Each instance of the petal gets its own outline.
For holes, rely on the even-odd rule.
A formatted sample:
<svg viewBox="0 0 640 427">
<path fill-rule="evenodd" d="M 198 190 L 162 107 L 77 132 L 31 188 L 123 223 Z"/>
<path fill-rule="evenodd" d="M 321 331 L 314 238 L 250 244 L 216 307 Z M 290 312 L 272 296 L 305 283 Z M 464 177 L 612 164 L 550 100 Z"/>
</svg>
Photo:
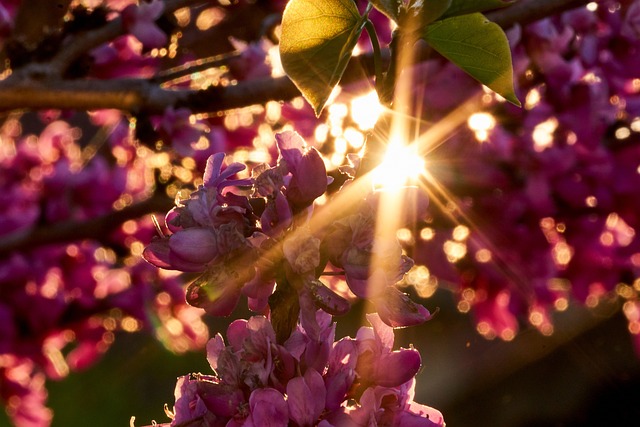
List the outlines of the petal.
<svg viewBox="0 0 640 427">
<path fill-rule="evenodd" d="M 215 371 L 218 367 L 218 359 L 221 353 L 225 349 L 225 344 L 223 338 L 219 332 L 212 338 L 207 342 L 206 346 L 207 360 L 211 368 Z"/>
<path fill-rule="evenodd" d="M 389 287 L 382 296 L 373 300 L 375 306 L 379 315 L 383 322 L 390 326 L 395 328 L 400 327 L 412 326 L 420 324 L 431 319 L 432 315 L 425 307 L 412 301 L 407 294 L 401 292 L 393 287 Z"/>
<path fill-rule="evenodd" d="M 282 394 L 273 388 L 255 389 L 251 394 L 249 401 L 251 416 L 254 426 L 269 427 L 287 427 L 289 423 L 289 416 L 287 404 Z"/>
<path fill-rule="evenodd" d="M 421 366 L 421 360 L 420 353 L 414 349 L 401 349 L 381 356 L 377 359 L 376 367 L 373 376 L 370 380 L 376 384 L 383 387 L 396 387 L 412 379 L 417 373 Z"/>
<path fill-rule="evenodd" d="M 159 268 L 169 269 L 173 268 L 170 262 L 170 257 L 169 238 L 156 238 L 143 250 L 142 256 L 147 262 Z"/>
<path fill-rule="evenodd" d="M 206 271 L 192 283 L 188 287 L 186 291 L 186 299 L 189 304 L 196 307 L 204 309 L 207 313 L 213 316 L 227 316 L 231 314 L 236 306 L 241 294 L 241 288 L 232 278 L 226 277 L 225 272 L 220 272 L 221 268 L 217 266 Z"/>
<path fill-rule="evenodd" d="M 302 157 L 299 162 L 297 171 L 292 173 L 293 175 L 290 184 L 287 189 L 287 199 L 295 205 L 303 207 L 309 205 L 317 198 L 324 194 L 327 188 L 327 177 L 325 165 L 320 155 L 315 148 L 310 148 Z"/>
<path fill-rule="evenodd" d="M 220 384 L 207 381 L 197 381 L 197 393 L 202 400 L 207 409 L 212 412 L 217 416 L 224 417 L 231 417 L 238 413 L 240 408 L 245 402 L 243 392 L 234 386 L 224 384 Z"/>
<path fill-rule="evenodd" d="M 330 289 L 318 280 L 314 280 L 310 281 L 306 281 L 305 284 L 316 306 L 329 314 L 338 316 L 346 314 L 350 309 L 350 305 L 348 301 Z"/>
<path fill-rule="evenodd" d="M 299 163 L 302 157 L 303 150 L 306 144 L 302 137 L 296 131 L 286 131 L 275 135 L 276 141 L 281 158 L 285 160 L 289 172 L 294 173 L 297 169 Z"/>
<path fill-rule="evenodd" d="M 318 372 L 313 369 L 307 369 L 303 377 L 297 377 L 290 380 L 287 385 L 288 404 L 289 414 L 290 418 L 300 426 L 314 426 L 325 406 L 326 391 L 322 377 Z"/>
<path fill-rule="evenodd" d="M 203 228 L 190 228 L 181 230 L 170 236 L 169 241 L 169 246 L 171 253 L 180 258 L 189 262 L 206 264 L 219 255 L 218 242 L 216 236 L 211 230 Z"/>
</svg>

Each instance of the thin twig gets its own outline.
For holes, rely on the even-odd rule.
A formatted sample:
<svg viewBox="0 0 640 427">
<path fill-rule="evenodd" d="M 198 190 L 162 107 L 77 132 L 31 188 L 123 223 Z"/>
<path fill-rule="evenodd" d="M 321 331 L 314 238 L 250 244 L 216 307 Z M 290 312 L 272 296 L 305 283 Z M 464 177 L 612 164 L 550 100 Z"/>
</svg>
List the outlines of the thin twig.
<svg viewBox="0 0 640 427">
<path fill-rule="evenodd" d="M 236 85 L 213 88 L 207 91 L 163 89 L 144 79 L 84 80 L 36 80 L 19 76 L 11 76 L 0 83 L 0 110 L 65 108 L 65 109 L 91 110 L 111 108 L 134 112 L 143 111 L 159 113 L 171 106 L 191 107 L 194 112 L 217 112 L 264 103 L 271 100 L 286 101 L 301 95 L 287 77 L 257 79 L 243 82 Z M 512 6 L 489 14 L 490 19 L 506 28 L 538 18 L 586 4 L 589 0 L 522 0 Z M 375 73 L 371 53 L 352 58 L 341 81 L 342 86 L 370 77 Z M 110 23 L 108 29 L 99 29 L 83 43 L 60 53 L 52 62 L 73 60 L 84 51 L 107 39 L 115 27 Z M 177 8 L 197 2 L 196 0 L 167 0 L 167 7 Z M 385 48 L 382 53 L 388 60 L 389 52 Z"/>
<path fill-rule="evenodd" d="M 47 225 L 20 231 L 4 236 L 0 240 L 0 258 L 6 256 L 15 251 L 24 251 L 39 245 L 68 242 L 84 239 L 96 239 L 105 238 L 110 231 L 114 230 L 126 221 L 139 218 L 145 215 L 156 212 L 165 212 L 173 206 L 173 200 L 166 195 L 158 194 L 117 211 L 113 211 L 97 217 L 82 221 L 73 220 L 56 223 L 55 226 Z"/>
</svg>

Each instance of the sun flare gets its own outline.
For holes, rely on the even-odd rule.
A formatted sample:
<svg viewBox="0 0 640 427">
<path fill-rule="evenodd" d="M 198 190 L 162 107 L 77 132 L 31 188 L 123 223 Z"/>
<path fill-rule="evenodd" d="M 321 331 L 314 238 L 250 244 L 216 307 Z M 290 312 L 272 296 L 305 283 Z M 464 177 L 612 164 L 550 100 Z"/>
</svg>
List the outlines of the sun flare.
<svg viewBox="0 0 640 427">
<path fill-rule="evenodd" d="M 397 190 L 405 186 L 415 183 L 417 179 L 425 170 L 425 162 L 418 152 L 415 145 L 405 146 L 396 140 L 392 140 L 389 144 L 382 163 L 372 171 L 372 181 L 375 189 L 393 190 Z"/>
</svg>

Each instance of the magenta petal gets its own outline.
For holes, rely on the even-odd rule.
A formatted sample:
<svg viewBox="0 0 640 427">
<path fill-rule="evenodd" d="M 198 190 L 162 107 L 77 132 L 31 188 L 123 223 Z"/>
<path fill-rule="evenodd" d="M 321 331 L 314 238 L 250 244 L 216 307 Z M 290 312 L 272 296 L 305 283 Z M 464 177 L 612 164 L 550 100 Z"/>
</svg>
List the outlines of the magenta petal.
<svg viewBox="0 0 640 427">
<path fill-rule="evenodd" d="M 318 280 L 306 281 L 305 285 L 308 290 L 310 295 L 316 306 L 331 315 L 345 315 L 350 309 L 350 305 L 348 301 L 330 289 Z"/>
<path fill-rule="evenodd" d="M 421 357 L 419 352 L 414 349 L 400 349 L 400 350 L 381 355 L 378 359 L 377 364 L 377 369 L 373 379 L 376 384 L 385 387 L 396 387 L 412 379 L 417 373 L 421 365 Z"/>
<path fill-rule="evenodd" d="M 276 142 L 281 156 L 285 161 L 289 172 L 294 173 L 296 172 L 302 156 L 303 150 L 306 144 L 302 137 L 296 131 L 285 131 L 275 135 Z"/>
<path fill-rule="evenodd" d="M 254 389 L 249 399 L 249 404 L 251 413 L 251 417 L 254 426 L 269 427 L 287 427 L 289 423 L 289 416 L 287 404 L 282 394 L 273 388 Z"/>
<path fill-rule="evenodd" d="M 169 238 L 164 238 L 160 239 L 156 238 L 143 250 L 142 257 L 149 263 L 159 268 L 170 269 L 174 268 L 170 262 L 170 257 Z"/>
<path fill-rule="evenodd" d="M 287 198 L 296 205 L 307 205 L 325 192 L 327 188 L 327 178 L 325 165 L 320 155 L 315 148 L 311 148 L 304 154 L 300 160 L 297 171 L 293 175 L 291 183 L 287 191 Z"/>
<path fill-rule="evenodd" d="M 322 377 L 318 372 L 313 369 L 308 369 L 305 373 L 304 377 L 297 377 L 290 380 L 287 385 L 288 405 L 290 418 L 300 426 L 310 426 L 315 425 L 317 420 L 324 408 L 326 391 Z"/>
<path fill-rule="evenodd" d="M 383 322 L 392 327 L 402 327 L 418 325 L 432 318 L 431 313 L 423 306 L 412 301 L 407 294 L 401 292 L 393 287 L 388 287 L 382 296 L 373 300 L 378 313 Z"/>
<path fill-rule="evenodd" d="M 437 427 L 444 427 L 445 423 L 441 412 L 434 408 L 414 402 L 409 403 L 409 411 L 403 413 L 397 420 L 401 423 L 400 425 L 412 427 L 414 426 Z M 427 420 L 432 424 L 425 422 Z"/>
<path fill-rule="evenodd" d="M 234 351 L 238 351 L 242 349 L 243 344 L 245 340 L 249 338 L 250 332 L 247 326 L 248 325 L 248 321 L 244 319 L 236 319 L 228 326 L 227 331 L 227 339 L 230 345 Z"/>
<path fill-rule="evenodd" d="M 219 255 L 217 241 L 216 237 L 211 230 L 203 228 L 190 228 L 181 230 L 170 236 L 169 245 L 171 252 L 180 258 L 190 262 L 204 264 L 209 262 Z"/>
<path fill-rule="evenodd" d="M 220 384 L 207 381 L 197 381 L 197 393 L 202 400 L 207 409 L 217 416 L 224 417 L 232 417 L 238 412 L 240 407 L 245 403 L 244 396 L 241 390 L 232 385 Z"/>
<path fill-rule="evenodd" d="M 188 286 L 186 293 L 186 299 L 189 304 L 196 307 L 204 309 L 209 315 L 216 316 L 227 316 L 232 313 L 237 304 L 241 294 L 241 288 L 232 283 L 208 283 L 201 277 Z"/>
<path fill-rule="evenodd" d="M 211 368 L 215 371 L 218 367 L 218 360 L 221 354 L 225 347 L 223 338 L 219 332 L 212 338 L 207 342 L 206 346 L 207 360 Z"/>
</svg>

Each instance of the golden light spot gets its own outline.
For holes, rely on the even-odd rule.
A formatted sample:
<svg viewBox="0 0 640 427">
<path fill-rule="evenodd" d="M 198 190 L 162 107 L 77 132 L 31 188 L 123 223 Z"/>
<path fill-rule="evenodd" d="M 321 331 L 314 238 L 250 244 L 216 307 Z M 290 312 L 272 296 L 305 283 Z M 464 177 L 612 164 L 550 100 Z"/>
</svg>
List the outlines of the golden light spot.
<svg viewBox="0 0 640 427">
<path fill-rule="evenodd" d="M 133 220 L 127 220 L 129 221 L 125 221 L 122 225 L 122 230 L 127 234 L 131 234 L 135 233 L 138 229 L 137 223 Z"/>
<path fill-rule="evenodd" d="M 586 198 L 585 201 L 586 206 L 591 207 L 596 207 L 598 203 L 597 199 L 595 196 L 591 195 Z"/>
<path fill-rule="evenodd" d="M 77 245 L 71 244 L 67 246 L 65 251 L 67 255 L 71 257 L 75 257 L 78 256 L 79 252 Z"/>
<path fill-rule="evenodd" d="M 614 237 L 612 233 L 608 231 L 604 231 L 606 232 L 601 233 L 599 240 L 602 245 L 605 246 L 611 246 L 614 242 Z"/>
<path fill-rule="evenodd" d="M 275 124 L 281 117 L 281 109 L 282 107 L 280 103 L 275 101 L 269 101 L 266 105 L 265 119 L 269 124 Z"/>
<path fill-rule="evenodd" d="M 640 132 L 640 117 L 637 117 L 631 122 L 630 126 L 631 130 L 635 132 Z M 640 83 L 640 79 L 636 79 L 639 81 Z"/>
<path fill-rule="evenodd" d="M 570 131 L 568 133 L 567 131 L 566 143 L 569 145 L 574 145 L 577 141 L 577 136 L 574 132 Z"/>
<path fill-rule="evenodd" d="M 342 165 L 344 161 L 344 153 L 342 153 L 334 152 L 331 156 L 330 162 L 333 165 L 327 169 L 332 169 L 335 167 Z"/>
<path fill-rule="evenodd" d="M 139 241 L 134 241 L 130 246 L 130 250 L 132 255 L 137 256 L 142 256 L 145 247 L 143 243 Z"/>
<path fill-rule="evenodd" d="M 598 5 L 597 2 L 591 2 L 586 5 L 587 10 L 592 11 L 590 12 L 594 12 L 598 9 Z"/>
<path fill-rule="evenodd" d="M 552 324 L 546 323 L 547 324 L 543 324 L 539 329 L 542 334 L 546 336 L 550 336 L 553 334 L 554 330 L 554 328 Z"/>
<path fill-rule="evenodd" d="M 348 146 L 347 140 L 343 137 L 339 137 L 335 139 L 334 144 L 334 152 L 343 155 L 347 152 Z"/>
<path fill-rule="evenodd" d="M 196 26 L 200 31 L 205 31 L 211 28 L 220 22 L 224 17 L 224 12 L 218 8 L 212 7 L 206 9 L 201 12 L 196 19 Z"/>
<path fill-rule="evenodd" d="M 412 244 L 413 240 L 413 235 L 411 231 L 407 228 L 402 228 L 398 230 L 397 229 L 396 235 L 397 239 L 404 243 Z"/>
<path fill-rule="evenodd" d="M 534 151 L 541 152 L 553 145 L 554 133 L 557 128 L 559 124 L 557 119 L 553 117 L 535 126 L 532 134 L 532 138 L 534 143 Z"/>
<path fill-rule="evenodd" d="M 617 129 L 616 128 L 615 135 L 616 139 L 621 140 L 628 138 L 631 134 L 631 130 L 629 128 L 625 127 L 621 127 Z"/>
<path fill-rule="evenodd" d="M 636 293 L 632 287 L 628 285 L 623 283 L 618 283 L 615 288 L 615 292 L 621 297 L 625 299 L 629 299 L 636 296 Z"/>
<path fill-rule="evenodd" d="M 555 263 L 560 267 L 565 267 L 570 261 L 574 253 L 573 248 L 565 242 L 561 241 L 554 245 L 552 251 L 552 255 Z"/>
<path fill-rule="evenodd" d="M 432 240 L 435 235 L 435 230 L 429 227 L 425 227 L 420 230 L 420 239 L 427 241 Z"/>
<path fill-rule="evenodd" d="M 95 250 L 93 255 L 95 260 L 98 262 L 111 263 L 115 263 L 117 258 L 116 253 L 112 250 L 108 248 L 100 247 Z"/>
<path fill-rule="evenodd" d="M 479 113 L 475 113 L 470 116 L 467 122 L 468 127 L 473 131 L 474 131 L 476 139 L 480 142 L 485 142 L 488 138 L 488 132 L 495 127 L 496 123 L 495 118 L 491 114 L 484 112 Z"/>
<path fill-rule="evenodd" d="M 510 295 L 509 291 L 501 291 L 496 297 L 495 301 L 497 306 L 505 308 L 508 307 L 510 300 Z"/>
<path fill-rule="evenodd" d="M 538 105 L 541 99 L 541 97 L 540 93 L 538 89 L 534 88 L 527 93 L 525 100 L 525 109 L 529 110 Z"/>
<path fill-rule="evenodd" d="M 415 146 L 405 146 L 398 141 L 391 140 L 389 144 L 382 163 L 372 171 L 372 181 L 375 188 L 383 188 L 387 190 L 396 191 L 405 186 L 413 181 L 424 172 L 425 162 L 423 158 L 417 153 Z"/>
<path fill-rule="evenodd" d="M 115 330 L 117 326 L 117 323 L 114 317 L 108 317 L 103 320 L 103 326 L 106 330 L 111 331 Z"/>
<path fill-rule="evenodd" d="M 532 325 L 536 326 L 540 326 L 543 322 L 544 318 L 543 314 L 538 311 L 534 311 L 530 313 L 529 317 L 529 321 Z"/>
<path fill-rule="evenodd" d="M 568 300 L 563 297 L 559 297 L 561 298 L 557 298 L 554 302 L 554 307 L 556 310 L 561 312 L 566 310 L 568 307 Z"/>
<path fill-rule="evenodd" d="M 581 80 L 587 83 L 592 83 L 590 84 L 598 83 L 602 80 L 592 72 L 589 72 L 583 76 Z"/>
<path fill-rule="evenodd" d="M 470 311 L 471 305 L 466 301 L 460 301 L 459 303 L 458 301 L 457 307 L 458 311 L 462 313 L 466 313 Z"/>
<path fill-rule="evenodd" d="M 474 301 L 476 297 L 476 293 L 474 289 L 470 288 L 463 289 L 462 296 L 465 301 L 472 302 Z"/>
<path fill-rule="evenodd" d="M 449 262 L 454 263 L 458 261 L 464 257 L 467 252 L 467 248 L 466 244 L 459 242 L 449 240 L 444 243 L 443 248 Z"/>
<path fill-rule="evenodd" d="M 185 7 L 183 8 L 178 9 L 174 12 L 174 16 L 176 17 L 177 24 L 181 27 L 185 27 L 189 24 L 191 19 L 191 14 L 190 9 L 189 7 Z"/>
<path fill-rule="evenodd" d="M 469 228 L 463 225 L 459 225 L 454 228 L 452 235 L 454 239 L 455 240 L 460 242 L 466 240 L 469 235 L 470 231 Z"/>
<path fill-rule="evenodd" d="M 487 339 L 491 339 L 495 338 L 495 333 L 492 327 L 487 322 L 483 321 L 479 322 L 476 328 L 479 334 L 480 334 Z"/>
<path fill-rule="evenodd" d="M 314 138 L 316 142 L 320 144 L 324 144 L 327 140 L 329 132 L 329 126 L 323 123 L 317 126 L 314 131 Z"/>
<path fill-rule="evenodd" d="M 349 145 L 353 148 L 357 150 L 363 147 L 365 142 L 365 138 L 363 134 L 359 131 L 352 127 L 348 127 L 344 132 L 344 137 L 347 141 Z"/>
<path fill-rule="evenodd" d="M 594 294 L 589 294 L 586 299 L 585 303 L 587 307 L 592 308 L 596 307 L 599 303 L 599 296 Z"/>
<path fill-rule="evenodd" d="M 514 330 L 510 328 L 507 328 L 502 331 L 501 330 L 500 337 L 505 341 L 512 341 L 515 337 L 515 332 Z"/>
<path fill-rule="evenodd" d="M 171 299 L 170 295 L 166 292 L 160 292 L 156 297 L 156 302 L 161 305 L 167 305 L 171 303 Z"/>
<path fill-rule="evenodd" d="M 122 329 L 126 331 L 127 332 L 135 332 L 139 330 L 140 329 L 140 325 L 139 321 L 132 317 L 128 316 L 127 316 L 122 319 L 121 323 Z"/>
<path fill-rule="evenodd" d="M 480 262 L 481 263 L 486 263 L 491 261 L 492 259 L 492 252 L 487 249 L 484 248 L 480 249 L 476 252 L 475 257 L 476 261 Z"/>
<path fill-rule="evenodd" d="M 165 326 L 168 332 L 172 335 L 178 335 L 182 334 L 184 329 L 182 323 L 178 320 L 175 318 L 171 318 L 166 321 Z"/>
<path fill-rule="evenodd" d="M 361 130 L 368 130 L 373 129 L 379 118 L 384 111 L 384 107 L 380 104 L 378 96 L 376 91 L 372 91 L 364 95 L 354 98 L 351 102 L 351 117 Z"/>
</svg>

